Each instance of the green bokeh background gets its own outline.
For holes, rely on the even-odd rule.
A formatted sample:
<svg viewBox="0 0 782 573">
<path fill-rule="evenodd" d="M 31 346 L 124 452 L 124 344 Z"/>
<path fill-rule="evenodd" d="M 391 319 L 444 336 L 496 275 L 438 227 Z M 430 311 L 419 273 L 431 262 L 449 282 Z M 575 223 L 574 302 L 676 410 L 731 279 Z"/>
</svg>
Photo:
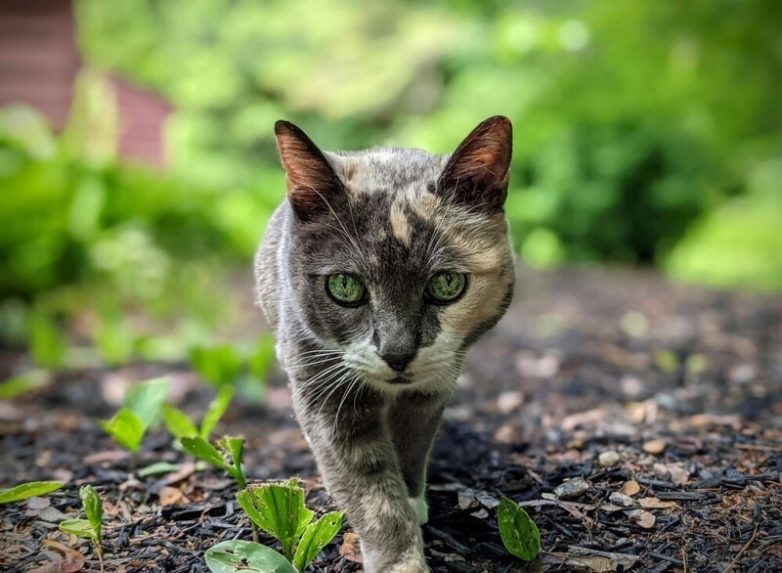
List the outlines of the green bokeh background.
<svg viewBox="0 0 782 573">
<path fill-rule="evenodd" d="M 79 46 L 87 66 L 80 76 L 68 129 L 55 136 L 35 110 L 17 106 L 0 110 L 0 336 L 5 344 L 31 345 L 40 363 L 59 364 L 67 353 L 58 337 L 65 330 L 94 342 L 105 362 L 180 356 L 190 344 L 213 339 L 239 310 L 225 285 L 247 274 L 253 250 L 284 188 L 271 128 L 278 117 L 296 121 L 326 150 L 396 144 L 449 153 L 477 122 L 493 114 L 505 114 L 515 122 L 515 150 L 507 209 L 514 242 L 526 264 L 544 268 L 575 262 L 654 266 L 674 279 L 730 288 L 769 291 L 782 289 L 782 3 L 775 0 L 478 1 L 210 0 L 80 0 L 75 3 Z M 165 131 L 170 164 L 165 172 L 117 162 L 115 97 L 103 77 L 113 72 L 164 96 L 176 109 Z"/>
</svg>

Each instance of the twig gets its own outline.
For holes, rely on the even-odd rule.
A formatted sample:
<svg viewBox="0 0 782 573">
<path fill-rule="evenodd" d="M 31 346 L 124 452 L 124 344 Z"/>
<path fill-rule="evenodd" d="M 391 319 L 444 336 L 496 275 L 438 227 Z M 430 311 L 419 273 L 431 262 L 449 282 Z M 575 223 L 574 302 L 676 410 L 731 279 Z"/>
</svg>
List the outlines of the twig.
<svg viewBox="0 0 782 573">
<path fill-rule="evenodd" d="M 724 571 L 723 573 L 727 573 L 733 569 L 737 563 L 740 558 L 754 541 L 757 535 L 759 528 L 756 522 L 752 535 L 745 545 L 744 545 Z"/>
</svg>

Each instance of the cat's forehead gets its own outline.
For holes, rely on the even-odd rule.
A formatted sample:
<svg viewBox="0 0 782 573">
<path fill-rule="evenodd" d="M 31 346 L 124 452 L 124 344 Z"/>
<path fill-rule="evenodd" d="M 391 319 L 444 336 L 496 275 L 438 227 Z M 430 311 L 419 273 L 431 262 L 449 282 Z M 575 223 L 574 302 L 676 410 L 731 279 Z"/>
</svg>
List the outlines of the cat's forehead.
<svg viewBox="0 0 782 573">
<path fill-rule="evenodd" d="M 336 172 L 350 193 L 357 194 L 400 191 L 408 189 L 412 186 L 419 187 L 434 183 L 442 171 L 447 161 L 447 156 L 435 155 L 419 149 L 387 148 L 374 148 L 357 152 L 329 152 L 327 155 Z"/>
</svg>

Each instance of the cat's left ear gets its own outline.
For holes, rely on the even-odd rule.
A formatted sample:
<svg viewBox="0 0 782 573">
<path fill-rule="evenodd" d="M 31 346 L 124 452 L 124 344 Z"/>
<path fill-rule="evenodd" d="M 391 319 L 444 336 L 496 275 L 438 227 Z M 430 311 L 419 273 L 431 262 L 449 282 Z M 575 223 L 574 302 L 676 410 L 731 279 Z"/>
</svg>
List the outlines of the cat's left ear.
<svg viewBox="0 0 782 573">
<path fill-rule="evenodd" d="M 322 152 L 302 130 L 290 122 L 280 120 L 275 123 L 274 129 L 280 157 L 287 177 L 288 198 L 297 216 L 304 221 L 309 221 L 334 208 L 336 204 L 344 198 L 345 192 L 343 184 Z"/>
<path fill-rule="evenodd" d="M 512 148 L 512 126 L 510 120 L 503 116 L 494 116 L 479 124 L 458 147 L 452 155 L 437 182 L 437 193 L 456 202 L 475 207 L 490 209 L 500 209 L 506 199 Z"/>
</svg>

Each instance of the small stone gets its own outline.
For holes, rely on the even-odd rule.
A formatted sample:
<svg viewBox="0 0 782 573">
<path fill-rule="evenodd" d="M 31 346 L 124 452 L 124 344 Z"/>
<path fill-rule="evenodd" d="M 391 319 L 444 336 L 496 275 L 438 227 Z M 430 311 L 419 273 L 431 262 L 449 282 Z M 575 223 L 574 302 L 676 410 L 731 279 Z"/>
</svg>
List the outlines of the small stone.
<svg viewBox="0 0 782 573">
<path fill-rule="evenodd" d="M 637 494 L 640 490 L 640 486 L 637 481 L 633 480 L 629 480 L 625 482 L 620 490 L 620 493 L 627 496 L 633 496 Z"/>
<path fill-rule="evenodd" d="M 590 489 L 590 484 L 580 476 L 575 478 L 571 479 L 564 482 L 555 488 L 553 493 L 557 496 L 558 499 L 570 499 L 578 497 L 582 495 Z"/>
<path fill-rule="evenodd" d="M 635 506 L 635 501 L 630 496 L 623 494 L 619 492 L 612 492 L 609 498 L 609 501 L 615 504 L 625 507 L 631 507 Z"/>
<path fill-rule="evenodd" d="M 608 468 L 612 467 L 618 463 L 621 458 L 619 454 L 615 451 L 607 451 L 601 453 L 598 458 L 598 462 L 601 467 Z"/>
<path fill-rule="evenodd" d="M 642 509 L 641 509 L 628 512 L 628 515 L 640 526 L 646 529 L 652 528 L 655 524 L 656 520 L 655 516 L 651 513 Z"/>
<path fill-rule="evenodd" d="M 518 409 L 522 405 L 524 400 L 521 392 L 515 391 L 508 391 L 500 394 L 497 400 L 497 407 L 500 412 L 508 414 Z"/>
<path fill-rule="evenodd" d="M 664 452 L 667 446 L 667 441 L 660 439 L 656 439 L 645 442 L 642 447 L 644 452 L 651 454 L 658 455 Z"/>
<path fill-rule="evenodd" d="M 459 491 L 457 495 L 457 501 L 458 507 L 462 510 L 466 510 L 477 505 L 475 498 L 475 491 L 469 488 L 462 491 Z"/>
</svg>

